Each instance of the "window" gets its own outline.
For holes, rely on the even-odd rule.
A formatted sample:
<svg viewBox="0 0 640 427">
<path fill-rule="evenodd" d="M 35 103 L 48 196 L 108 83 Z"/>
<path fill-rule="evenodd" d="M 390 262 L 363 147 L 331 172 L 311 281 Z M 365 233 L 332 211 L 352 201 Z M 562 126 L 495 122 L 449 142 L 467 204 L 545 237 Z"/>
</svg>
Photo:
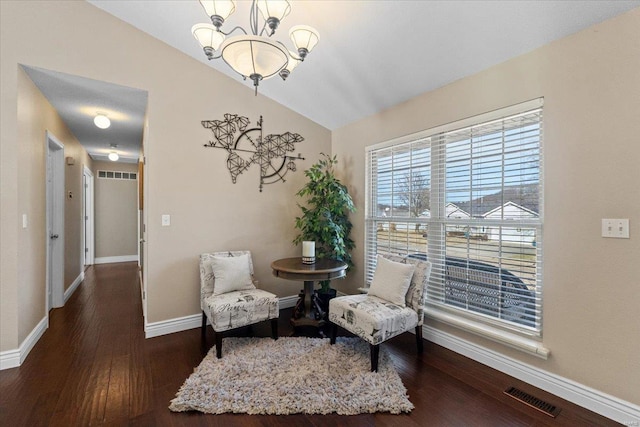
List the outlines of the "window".
<svg viewBox="0 0 640 427">
<path fill-rule="evenodd" d="M 114 171 L 110 171 L 98 170 L 98 178 L 116 179 L 123 180 L 137 180 L 137 173 L 129 172 Z"/>
<path fill-rule="evenodd" d="M 463 318 L 530 336 L 541 336 L 542 246 L 542 99 L 521 104 L 367 148 L 366 257 L 366 281 L 371 282 L 377 253 L 393 253 L 431 261 L 433 268 L 427 292 L 427 306 Z"/>
</svg>

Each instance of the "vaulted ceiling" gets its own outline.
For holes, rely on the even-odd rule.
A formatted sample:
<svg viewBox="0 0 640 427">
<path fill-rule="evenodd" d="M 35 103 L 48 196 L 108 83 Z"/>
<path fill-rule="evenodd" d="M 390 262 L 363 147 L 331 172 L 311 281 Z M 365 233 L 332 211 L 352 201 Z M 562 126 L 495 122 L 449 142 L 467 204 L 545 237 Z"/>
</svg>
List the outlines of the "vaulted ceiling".
<svg viewBox="0 0 640 427">
<path fill-rule="evenodd" d="M 284 83 L 278 76 L 261 82 L 259 92 L 331 130 L 376 113 L 421 94 L 483 70 L 639 6 L 640 0 L 510 1 L 403 1 L 399 0 L 353 1 L 291 1 L 292 11 L 282 22 L 274 36 L 292 49 L 288 34 L 290 26 L 301 24 L 313 26 L 320 32 L 320 43 Z M 191 32 L 193 24 L 210 21 L 197 0 L 170 1 L 104 0 L 87 0 L 92 4 L 177 49 L 238 80 L 243 80 L 221 60 L 208 61 Z M 249 28 L 249 1 L 238 1 L 236 10 L 222 27 L 228 31 L 237 25 Z M 51 102 L 60 111 L 60 104 L 73 101 L 52 94 Z M 147 94 L 131 92 L 134 104 Z M 47 87 L 47 80 L 42 70 L 38 86 Z M 115 102 L 124 102 L 122 109 L 128 109 L 132 106 L 120 96 Z M 61 114 L 68 124 L 79 118 Z M 251 82 L 246 81 L 247 90 L 253 90 Z M 144 110 L 137 116 L 144 117 Z M 81 143 L 86 144 L 77 133 Z"/>
</svg>

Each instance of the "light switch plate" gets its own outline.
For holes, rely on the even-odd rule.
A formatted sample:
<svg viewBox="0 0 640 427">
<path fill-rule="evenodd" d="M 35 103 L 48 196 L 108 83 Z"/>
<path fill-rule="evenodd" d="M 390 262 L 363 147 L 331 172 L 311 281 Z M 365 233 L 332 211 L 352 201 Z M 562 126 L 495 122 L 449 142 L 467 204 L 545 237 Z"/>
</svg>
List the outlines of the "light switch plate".
<svg viewBox="0 0 640 427">
<path fill-rule="evenodd" d="M 602 219 L 602 237 L 613 238 L 629 238 L 629 219 Z"/>
<path fill-rule="evenodd" d="M 161 220 L 162 226 L 170 226 L 171 222 L 170 215 L 166 214 L 164 214 L 161 216 Z"/>
</svg>

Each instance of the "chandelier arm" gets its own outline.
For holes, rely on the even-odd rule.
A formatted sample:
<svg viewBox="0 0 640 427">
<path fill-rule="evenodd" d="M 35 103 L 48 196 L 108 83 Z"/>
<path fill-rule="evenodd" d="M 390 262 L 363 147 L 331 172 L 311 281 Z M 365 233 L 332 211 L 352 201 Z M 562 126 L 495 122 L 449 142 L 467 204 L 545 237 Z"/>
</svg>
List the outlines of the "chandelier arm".
<svg viewBox="0 0 640 427">
<path fill-rule="evenodd" d="M 250 12 L 250 24 L 253 35 L 258 35 L 258 10 L 256 0 L 253 0 Z"/>
<path fill-rule="evenodd" d="M 285 44 L 278 40 L 275 40 L 274 43 L 276 43 L 282 46 L 285 50 L 286 53 L 287 51 L 287 55 L 292 58 L 299 61 L 303 61 L 304 60 L 300 57 L 292 53 L 295 53 L 290 50 L 289 50 Z"/>
<path fill-rule="evenodd" d="M 210 60 L 218 59 L 222 57 L 222 52 L 219 52 L 219 54 L 217 54 L 217 56 L 214 54 L 213 54 L 210 56 L 207 55 L 207 59 Z"/>
<path fill-rule="evenodd" d="M 231 31 L 224 33 L 226 32 L 220 31 L 220 32 L 226 36 L 231 35 L 234 31 L 238 30 L 242 31 L 245 35 L 248 35 L 247 31 L 242 27 L 241 26 L 237 26 L 230 30 Z"/>
<path fill-rule="evenodd" d="M 263 25 L 263 27 L 260 33 L 260 36 L 263 36 L 264 33 L 267 32 L 267 22 L 265 21 Z M 271 33 L 269 33 L 268 32 L 267 37 L 271 37 L 275 32 L 275 30 L 272 30 Z"/>
<path fill-rule="evenodd" d="M 305 59 L 303 59 L 299 56 L 291 53 L 294 53 L 291 51 L 289 51 L 289 56 L 294 59 L 302 62 Z M 284 44 L 283 45 L 284 47 Z"/>
</svg>

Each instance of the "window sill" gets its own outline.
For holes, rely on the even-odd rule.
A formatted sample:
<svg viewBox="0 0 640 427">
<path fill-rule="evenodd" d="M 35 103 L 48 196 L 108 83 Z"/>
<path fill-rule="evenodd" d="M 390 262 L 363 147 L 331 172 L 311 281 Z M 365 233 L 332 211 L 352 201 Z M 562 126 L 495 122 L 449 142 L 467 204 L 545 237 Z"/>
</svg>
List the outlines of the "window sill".
<svg viewBox="0 0 640 427">
<path fill-rule="evenodd" d="M 542 343 L 534 339 L 525 337 L 480 323 L 456 316 L 450 314 L 432 307 L 425 307 L 425 314 L 430 318 L 450 325 L 513 348 L 546 360 L 550 354 L 550 350 L 545 347 Z"/>
</svg>

